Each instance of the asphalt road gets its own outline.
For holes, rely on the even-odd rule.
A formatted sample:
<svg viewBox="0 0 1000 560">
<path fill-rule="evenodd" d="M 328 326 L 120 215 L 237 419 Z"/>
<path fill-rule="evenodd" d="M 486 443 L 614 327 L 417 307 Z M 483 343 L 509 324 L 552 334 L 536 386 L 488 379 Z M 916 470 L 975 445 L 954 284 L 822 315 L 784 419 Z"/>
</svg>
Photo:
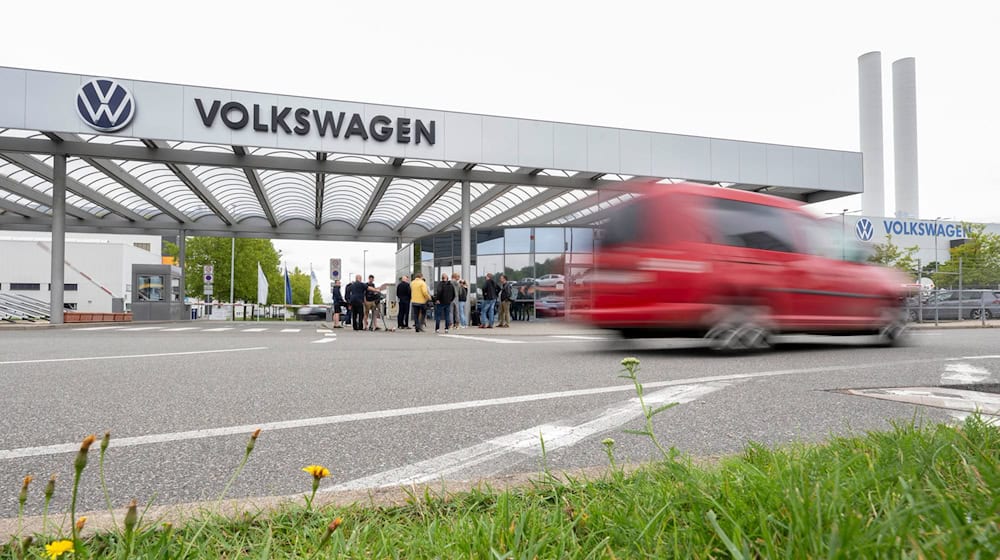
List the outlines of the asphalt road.
<svg viewBox="0 0 1000 560">
<path fill-rule="evenodd" d="M 15 516 L 22 476 L 35 476 L 27 513 L 40 514 L 44 479 L 56 472 L 59 483 L 52 511 L 65 510 L 75 451 L 86 434 L 113 433 L 106 468 L 108 488 L 117 507 L 134 498 L 163 505 L 216 498 L 241 458 L 249 434 L 257 427 L 264 428 L 254 452 L 230 497 L 286 495 L 308 491 L 311 479 L 301 467 L 320 463 L 332 471 L 323 489 L 371 488 L 394 483 L 470 479 L 540 469 L 539 433 L 545 441 L 547 466 L 557 469 L 607 465 L 601 439 L 613 437 L 619 461 L 641 461 L 657 455 L 648 441 L 621 431 L 643 426 L 629 381 L 617 378 L 623 356 L 639 357 L 646 396 L 654 403 L 682 402 L 655 418 L 659 439 L 694 457 L 740 452 L 749 441 L 777 444 L 887 428 L 893 421 L 954 421 L 959 414 L 948 410 L 846 394 L 844 388 L 936 386 L 958 382 L 995 383 L 1000 365 L 1000 329 L 964 329 L 917 332 L 907 348 L 866 347 L 859 339 L 787 346 L 769 353 L 723 357 L 684 341 L 619 341 L 565 326 L 455 331 L 449 336 L 403 332 L 322 331 L 313 323 L 245 325 L 198 322 L 100 329 L 0 330 L 0 518 Z M 82 484 L 81 511 L 103 509 L 95 444 Z"/>
</svg>

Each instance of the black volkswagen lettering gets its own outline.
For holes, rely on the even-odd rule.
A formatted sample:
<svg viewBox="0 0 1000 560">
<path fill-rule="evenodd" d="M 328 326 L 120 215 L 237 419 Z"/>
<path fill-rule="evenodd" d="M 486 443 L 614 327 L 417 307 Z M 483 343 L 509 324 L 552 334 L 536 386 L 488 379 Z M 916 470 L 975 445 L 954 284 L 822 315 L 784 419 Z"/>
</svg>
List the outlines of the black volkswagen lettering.
<svg viewBox="0 0 1000 560">
<path fill-rule="evenodd" d="M 369 126 L 371 134 L 371 137 L 377 141 L 383 142 L 392 138 L 393 128 L 389 126 L 393 123 L 389 117 L 382 115 L 378 115 L 372 119 Z"/>
<path fill-rule="evenodd" d="M 411 137 L 410 139 L 411 128 L 410 124 L 411 120 L 405 117 L 399 117 L 396 122 L 397 134 L 397 143 L 410 143 Z"/>
<path fill-rule="evenodd" d="M 202 100 L 196 97 L 195 102 L 200 116 L 203 122 L 204 126 L 209 127 L 213 124 L 220 107 L 220 101 L 217 100 L 213 101 L 209 112 L 206 114 Z"/>
<path fill-rule="evenodd" d="M 368 134 L 365 128 L 364 123 L 360 115 L 356 113 L 354 113 L 351 118 L 350 122 L 347 129 L 344 134 L 344 139 L 348 139 L 351 135 L 360 135 L 364 141 L 368 139 Z"/>
<path fill-rule="evenodd" d="M 416 126 L 416 136 L 415 140 L 416 144 L 420 144 L 422 136 L 430 145 L 435 145 L 435 121 L 430 121 L 428 129 L 421 120 L 417 119 L 415 122 Z"/>
<path fill-rule="evenodd" d="M 247 108 L 239 102 L 228 102 L 221 107 L 221 118 L 225 125 L 231 129 L 236 130 L 242 129 L 249 123 L 249 114 Z M 231 118 L 232 112 L 238 113 L 239 117 L 236 121 Z"/>
<path fill-rule="evenodd" d="M 321 137 L 325 137 L 328 128 L 331 130 L 333 138 L 338 138 L 345 116 L 345 112 L 340 112 L 335 119 L 334 114 L 330 111 L 326 111 L 321 118 L 319 110 L 313 110 L 313 115 L 316 127 Z"/>
<path fill-rule="evenodd" d="M 294 120 L 299 125 L 294 128 L 295 135 L 307 135 L 310 129 L 310 124 L 308 120 L 309 112 L 307 109 L 299 108 L 294 111 Z"/>
<path fill-rule="evenodd" d="M 253 104 L 253 130 L 260 132 L 268 132 L 268 126 L 265 122 L 261 122 L 260 107 L 258 104 Z"/>
<path fill-rule="evenodd" d="M 279 127 L 286 133 L 291 134 L 291 129 L 284 120 L 292 110 L 288 107 L 282 108 L 280 113 L 277 106 L 272 106 L 271 111 L 271 131 L 276 133 Z"/>
</svg>

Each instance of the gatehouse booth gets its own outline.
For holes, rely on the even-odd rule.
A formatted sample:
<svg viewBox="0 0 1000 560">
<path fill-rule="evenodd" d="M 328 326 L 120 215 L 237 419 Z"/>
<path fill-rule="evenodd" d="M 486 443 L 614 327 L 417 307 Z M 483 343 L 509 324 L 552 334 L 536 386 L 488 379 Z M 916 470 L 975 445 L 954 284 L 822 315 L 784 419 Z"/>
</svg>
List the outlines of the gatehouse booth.
<svg viewBox="0 0 1000 560">
<path fill-rule="evenodd" d="M 181 294 L 181 280 L 184 272 L 178 267 L 165 265 L 134 264 L 132 268 L 132 294 L 131 307 L 134 321 L 171 321 L 188 319 L 190 314 Z"/>
</svg>

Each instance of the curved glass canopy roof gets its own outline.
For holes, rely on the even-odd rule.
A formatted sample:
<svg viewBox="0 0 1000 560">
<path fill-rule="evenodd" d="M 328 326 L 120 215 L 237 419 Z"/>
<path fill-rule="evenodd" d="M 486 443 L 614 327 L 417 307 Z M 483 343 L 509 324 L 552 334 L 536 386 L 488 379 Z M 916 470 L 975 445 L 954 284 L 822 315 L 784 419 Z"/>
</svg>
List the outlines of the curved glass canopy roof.
<svg viewBox="0 0 1000 560">
<path fill-rule="evenodd" d="M 469 181 L 470 225 L 474 228 L 559 225 L 592 226 L 601 223 L 610 208 L 635 196 L 635 183 L 661 180 L 609 174 L 583 174 L 564 169 L 520 168 L 476 162 L 460 162 L 153 140 L 149 139 L 1 129 L 0 142 L 0 229 L 46 229 L 51 227 L 54 153 L 67 153 L 67 231 L 183 232 L 193 235 L 281 237 L 341 240 L 405 241 L 461 227 L 463 181 Z M 795 198 L 803 193 L 778 192 Z"/>
</svg>

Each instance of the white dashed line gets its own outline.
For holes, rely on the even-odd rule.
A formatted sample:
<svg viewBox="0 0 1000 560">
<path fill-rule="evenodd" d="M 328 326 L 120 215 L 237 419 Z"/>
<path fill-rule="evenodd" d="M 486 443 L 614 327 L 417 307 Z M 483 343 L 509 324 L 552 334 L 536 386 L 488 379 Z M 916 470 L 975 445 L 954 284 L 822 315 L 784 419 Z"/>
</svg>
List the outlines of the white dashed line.
<svg viewBox="0 0 1000 560">
<path fill-rule="evenodd" d="M 162 329 L 165 331 L 163 332 L 173 332 L 182 331 L 195 330 L 199 328 L 197 327 L 179 327 L 177 328 Z"/>
<path fill-rule="evenodd" d="M 244 329 L 239 332 L 263 332 L 269 330 L 265 328 L 251 328 L 249 329 Z"/>
<path fill-rule="evenodd" d="M 301 329 L 283 329 L 279 332 L 288 333 L 295 333 L 300 332 Z"/>
<path fill-rule="evenodd" d="M 203 329 L 203 332 L 220 332 L 232 330 L 234 329 L 231 327 L 221 327 L 219 328 L 215 328 Z"/>
<path fill-rule="evenodd" d="M 523 341 L 489 337 L 481 337 L 462 335 L 443 334 L 438 336 L 449 338 L 487 342 L 502 344 L 520 344 L 525 342 Z"/>
<path fill-rule="evenodd" d="M 124 330 L 121 332 L 138 331 L 159 330 L 164 328 L 163 327 L 157 326 L 150 326 L 148 327 L 137 327 L 122 329 Z"/>
<path fill-rule="evenodd" d="M 312 341 L 312 343 L 317 344 L 327 343 L 336 341 L 336 340 L 335 336 L 334 338 L 325 338 Z"/>
<path fill-rule="evenodd" d="M 177 356 L 235 352 L 259 350 L 267 349 L 267 347 L 250 347 L 248 348 L 241 348 L 199 351 L 193 351 L 162 353 L 128 355 L 106 356 L 79 357 L 75 358 L 58 358 L 31 360 L 6 361 L 0 362 L 0 365 L 8 365 L 38 363 L 107 360 L 155 357 Z"/>
<path fill-rule="evenodd" d="M 106 330 L 121 329 L 126 328 L 123 326 L 102 326 L 98 327 L 76 328 L 75 327 L 74 331 L 95 331 Z"/>
</svg>

